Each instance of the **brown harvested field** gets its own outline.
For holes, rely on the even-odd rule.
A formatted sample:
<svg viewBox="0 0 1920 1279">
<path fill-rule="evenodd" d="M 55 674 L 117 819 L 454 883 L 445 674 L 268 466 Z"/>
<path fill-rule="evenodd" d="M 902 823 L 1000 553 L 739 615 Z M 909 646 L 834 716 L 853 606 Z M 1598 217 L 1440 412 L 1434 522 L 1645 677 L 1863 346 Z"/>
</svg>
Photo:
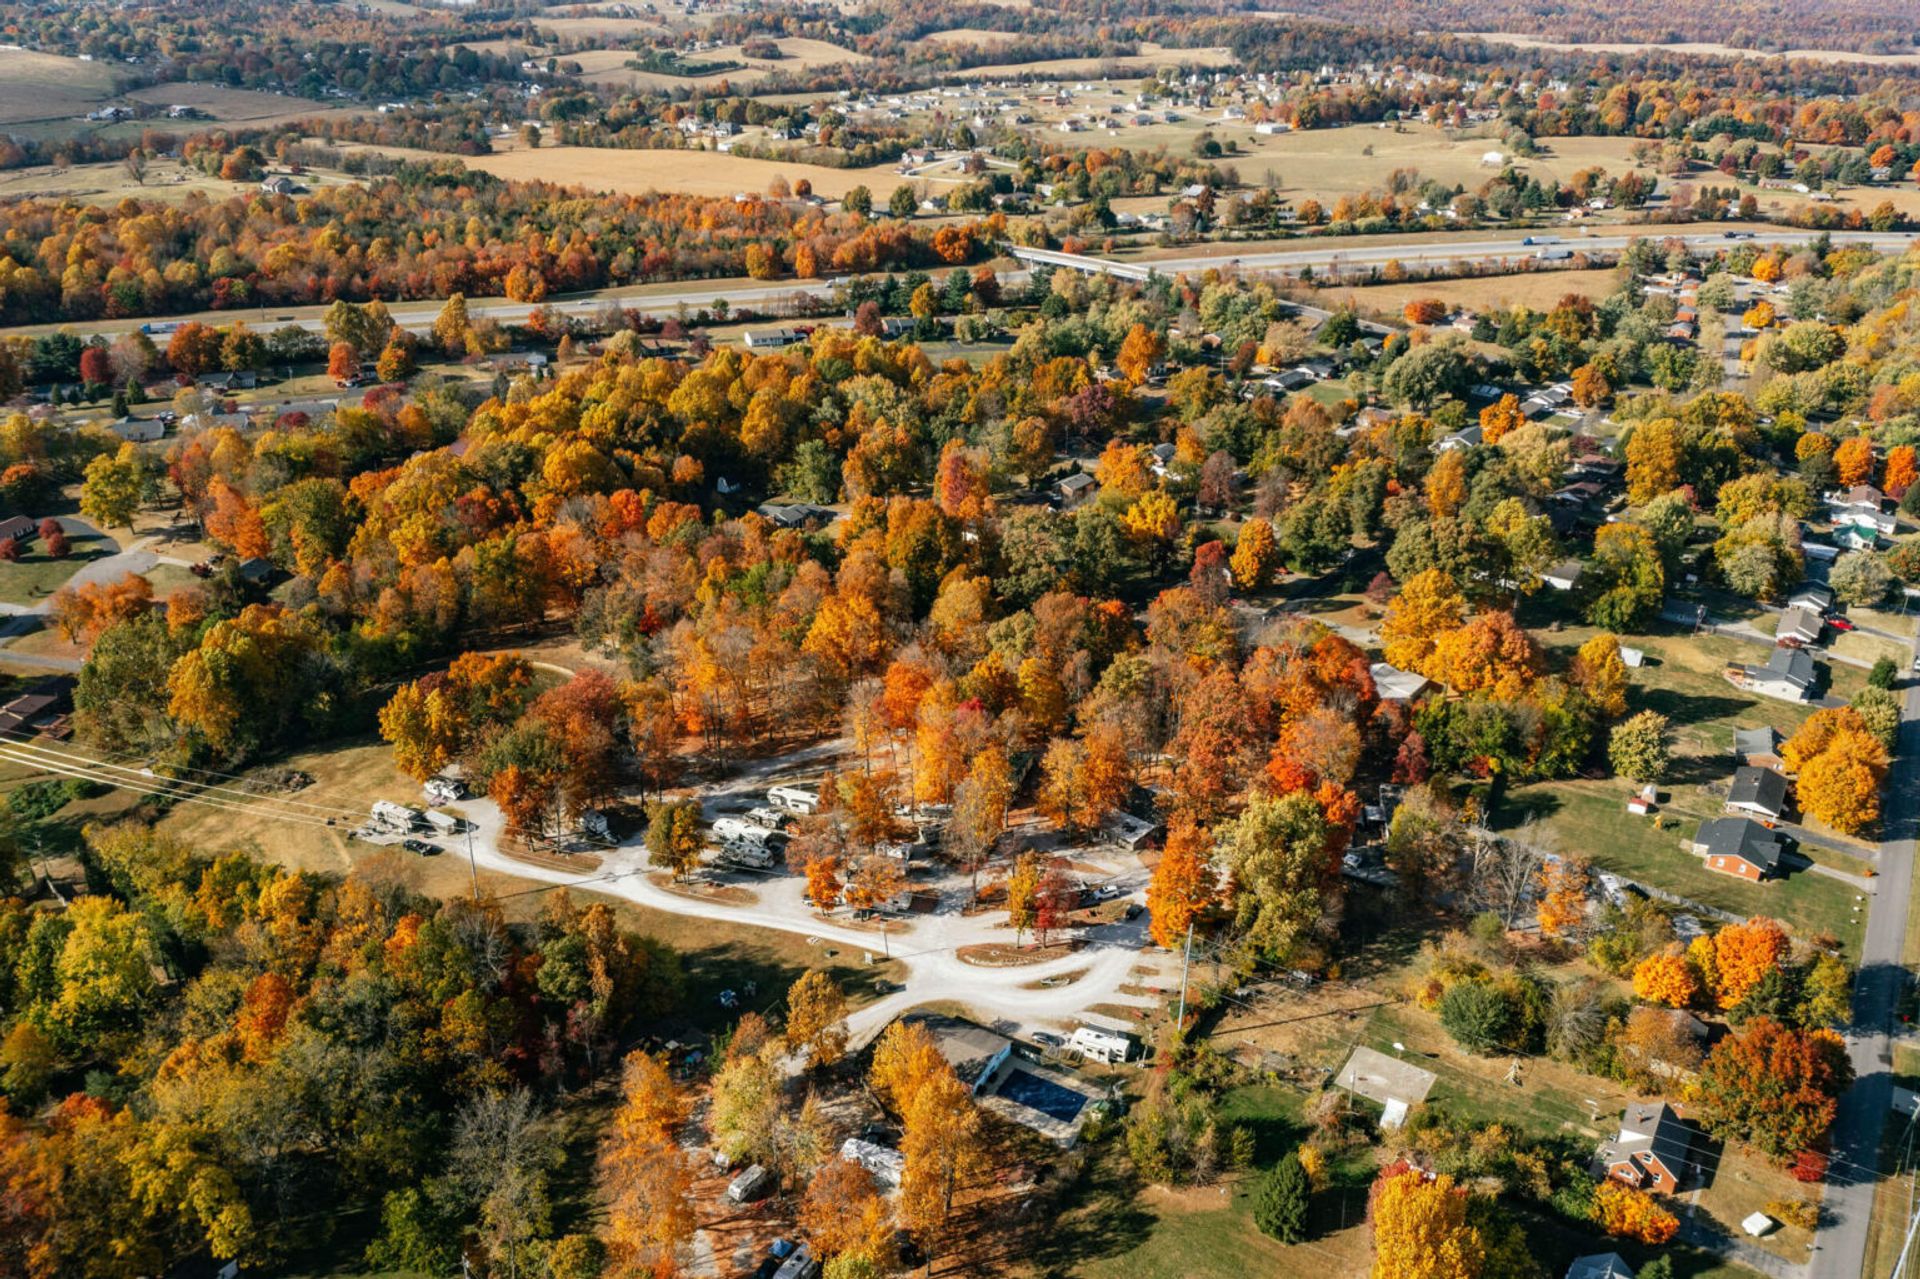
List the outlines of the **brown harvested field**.
<svg viewBox="0 0 1920 1279">
<path fill-rule="evenodd" d="M 745 57 L 738 45 L 721 46 L 690 57 L 693 63 L 743 62 L 746 66 L 705 76 L 682 76 L 630 69 L 625 64 L 634 54 L 621 49 L 593 50 L 569 56 L 582 67 L 582 78 L 590 82 L 637 89 L 689 88 L 726 81 L 735 87 L 749 86 L 780 70 L 800 71 L 833 64 L 860 64 L 872 61 L 868 56 L 822 41 L 803 38 L 783 38 L 776 42 L 786 56 L 779 59 L 757 59 Z"/>
<path fill-rule="evenodd" d="M 1542 270 L 1511 275 L 1414 283 L 1402 283 L 1317 291 L 1310 300 L 1317 306 L 1330 307 L 1345 305 L 1396 315 L 1413 299 L 1437 297 L 1450 304 L 1481 312 L 1520 306 L 1542 311 L 1550 309 L 1567 293 L 1583 294 L 1596 301 L 1617 290 L 1616 272 L 1611 269 L 1584 270 Z"/>
<path fill-rule="evenodd" d="M 82 117 L 111 95 L 114 85 L 113 70 L 108 64 L 18 49 L 0 49 L 0 124 L 15 124 Z"/>
<path fill-rule="evenodd" d="M 125 96 L 129 100 L 163 107 L 177 105 L 197 108 L 221 123 L 265 125 L 318 117 L 348 117 L 365 113 L 356 109 L 331 108 L 308 98 L 188 82 L 171 82 L 133 91 Z M 169 122 L 173 128 L 193 129 L 194 121 Z"/>
<path fill-rule="evenodd" d="M 652 36 L 666 31 L 664 24 L 654 20 L 605 14 L 579 17 L 539 17 L 534 20 L 537 29 L 560 37 L 590 39 L 625 39 L 637 36 Z"/>
<path fill-rule="evenodd" d="M 1425 178 L 1474 189 L 1496 175 L 1496 167 L 1482 162 L 1488 151 L 1507 152 L 1500 141 L 1477 137 L 1456 138 L 1430 124 L 1409 123 L 1393 129 L 1362 125 L 1261 136 L 1242 124 L 1226 125 L 1215 122 L 1211 127 L 1217 138 L 1233 137 L 1241 153 L 1230 160 L 1248 180 L 1258 180 L 1268 166 L 1277 171 L 1284 193 L 1296 199 L 1332 197 L 1384 189 L 1392 172 L 1412 168 Z M 1540 156 L 1511 159 L 1517 169 L 1565 183 L 1579 170 L 1599 165 L 1615 176 L 1636 168 L 1628 154 L 1633 140 L 1621 138 L 1554 138 L 1543 142 Z"/>
<path fill-rule="evenodd" d="M 1073 58 L 987 65 L 949 73 L 948 78 L 983 79 L 1025 75 L 1077 77 L 1100 76 L 1110 71 L 1151 73 L 1162 67 L 1193 66 L 1211 68 L 1237 66 L 1237 57 L 1226 47 L 1167 48 L 1148 41 L 1141 43 L 1141 53 L 1111 58 Z"/>
<path fill-rule="evenodd" d="M 882 200 L 902 179 L 892 165 L 847 169 L 737 157 L 716 152 L 679 150 L 619 150 L 577 147 L 554 147 L 468 159 L 468 166 L 508 179 L 540 180 L 630 194 L 665 190 L 703 196 L 724 196 L 739 192 L 765 192 L 775 177 L 784 177 L 790 184 L 807 178 L 819 195 L 836 200 L 853 186 L 865 184 Z"/>
<path fill-rule="evenodd" d="M 1460 33 L 1464 37 L 1519 47 L 1624 54 L 1648 52 L 1772 60 L 1800 59 L 1838 63 L 1860 63 L 1879 66 L 1908 67 L 1920 65 L 1920 54 L 1870 54 L 1847 51 L 1797 48 L 1775 53 L 1712 42 L 1681 42 L 1662 44 L 1593 42 L 1589 43 L 1563 43 L 1525 35 L 1492 32 Z"/>
<path fill-rule="evenodd" d="M 253 184 L 219 180 L 176 161 L 158 160 L 150 163 L 143 182 L 135 182 L 119 163 L 99 163 L 70 166 L 63 170 L 40 166 L 0 172 L 0 199 L 70 197 L 108 206 L 126 198 L 177 203 L 197 192 L 220 201 L 258 189 Z M 301 180 L 310 188 L 345 183 L 348 179 L 310 173 Z"/>
<path fill-rule="evenodd" d="M 974 44 L 988 45 L 1012 43 L 1020 38 L 1018 34 L 977 28 L 961 27 L 930 33 L 922 39 L 935 43 Z"/>
</svg>

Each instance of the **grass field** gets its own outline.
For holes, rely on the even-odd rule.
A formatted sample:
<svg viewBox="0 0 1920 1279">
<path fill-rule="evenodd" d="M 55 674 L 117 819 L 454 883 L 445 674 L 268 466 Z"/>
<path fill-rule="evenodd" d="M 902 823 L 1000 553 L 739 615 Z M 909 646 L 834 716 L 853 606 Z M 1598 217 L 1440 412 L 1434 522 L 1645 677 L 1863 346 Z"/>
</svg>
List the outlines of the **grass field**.
<svg viewBox="0 0 1920 1279">
<path fill-rule="evenodd" d="M 1667 627 L 1627 641 L 1647 653 L 1648 664 L 1630 673 L 1629 711 L 1651 709 L 1666 715 L 1674 726 L 1673 762 L 1661 791 L 1660 815 L 1672 820 L 1664 830 L 1623 810 L 1630 784 L 1618 779 L 1553 781 L 1509 788 L 1492 818 L 1497 828 L 1512 828 L 1531 813 L 1562 852 L 1586 855 L 1595 865 L 1726 911 L 1775 916 L 1800 933 L 1830 932 L 1850 944 L 1858 939 L 1853 886 L 1802 869 L 1779 881 L 1756 885 L 1707 871 L 1700 859 L 1680 848 L 1702 819 L 1723 814 L 1722 792 L 1705 789 L 1724 786 L 1732 773 L 1731 737 L 1735 727 L 1769 725 L 1790 736 L 1812 708 L 1747 694 L 1720 675 L 1727 663 L 1755 661 L 1766 651 L 1758 645 L 1716 636 L 1698 637 Z M 1557 667 L 1593 632 L 1590 628 L 1571 626 L 1541 634 Z M 1864 868 L 1860 861 L 1807 845 L 1800 850 L 1813 859 L 1855 874 Z M 1832 663 L 1836 694 L 1844 697 L 1859 687 L 1861 672 Z"/>
<path fill-rule="evenodd" d="M 17 562 L 0 564 L 0 601 L 24 605 L 38 603 L 55 592 L 85 563 L 117 551 L 118 545 L 109 536 L 72 536 L 68 557 L 56 560 L 46 554 L 43 540 L 36 539 Z"/>
<path fill-rule="evenodd" d="M 1567 293 L 1581 294 L 1596 301 L 1614 292 L 1619 282 L 1613 269 L 1585 270 L 1546 270 L 1507 275 L 1416 283 L 1388 284 L 1318 291 L 1312 300 L 1318 305 L 1330 308 L 1349 305 L 1397 316 L 1407 303 L 1416 299 L 1439 297 L 1448 304 L 1483 313 L 1522 305 L 1538 311 L 1548 311 Z"/>
<path fill-rule="evenodd" d="M 867 185 L 881 201 L 903 180 L 891 164 L 861 169 L 835 169 L 822 166 L 738 157 L 715 152 L 682 150 L 618 150 L 578 147 L 555 147 L 520 151 L 468 160 L 469 166 L 507 179 L 540 180 L 630 194 L 667 190 L 705 196 L 724 196 L 739 192 L 764 193 L 777 176 L 791 183 L 807 178 L 820 196 L 838 198 L 855 185 Z"/>
<path fill-rule="evenodd" d="M 749 58 L 738 45 L 721 46 L 689 57 L 692 64 L 736 62 L 745 66 L 702 76 L 683 76 L 631 69 L 624 64 L 635 54 L 625 49 L 594 50 L 568 55 L 567 60 L 578 62 L 587 82 L 636 89 L 670 89 L 712 85 L 724 80 L 734 87 L 748 87 L 779 70 L 800 71 L 833 64 L 861 64 L 872 61 L 869 56 L 820 40 L 792 37 L 776 41 L 784 56 L 778 59 Z"/>
<path fill-rule="evenodd" d="M 1664 44 L 1591 42 L 1563 43 L 1526 35 L 1492 32 L 1462 32 L 1462 36 L 1515 47 L 1627 54 L 1656 51 L 1662 53 L 1778 60 L 1804 59 L 1817 61 L 1862 63 L 1891 67 L 1909 67 L 1920 65 L 1920 54 L 1870 54 L 1839 50 L 1795 48 L 1775 53 L 1712 42 L 1679 42 Z"/>
<path fill-rule="evenodd" d="M 15 124 L 81 117 L 111 94 L 114 84 L 112 65 L 20 49 L 0 50 L 0 124 Z"/>
<path fill-rule="evenodd" d="M 132 91 L 125 96 L 129 100 L 163 107 L 176 105 L 197 107 L 218 122 L 266 125 L 301 119 L 332 116 L 341 117 L 363 114 L 358 110 L 326 106 L 312 99 L 201 83 L 171 82 Z M 197 127 L 193 121 L 168 122 L 167 127 L 190 130 Z"/>
<path fill-rule="evenodd" d="M 254 183 L 224 181 L 173 160 L 151 161 L 142 181 L 135 182 L 120 163 L 90 163 L 59 168 L 36 166 L 0 172 L 0 198 L 25 197 L 82 199 L 109 206 L 128 198 L 176 203 L 197 192 L 217 201 L 255 191 Z M 348 183 L 352 179 L 310 172 L 300 180 L 311 189 Z"/>
<path fill-rule="evenodd" d="M 947 78 L 983 79 L 1020 75 L 1076 77 L 1104 76 L 1111 72 L 1151 73 L 1162 67 L 1190 66 L 1208 68 L 1237 66 L 1237 59 L 1231 50 L 1223 47 L 1165 48 L 1151 41 L 1144 41 L 1138 54 L 1109 58 L 1068 58 L 986 65 L 949 73 Z"/>
</svg>

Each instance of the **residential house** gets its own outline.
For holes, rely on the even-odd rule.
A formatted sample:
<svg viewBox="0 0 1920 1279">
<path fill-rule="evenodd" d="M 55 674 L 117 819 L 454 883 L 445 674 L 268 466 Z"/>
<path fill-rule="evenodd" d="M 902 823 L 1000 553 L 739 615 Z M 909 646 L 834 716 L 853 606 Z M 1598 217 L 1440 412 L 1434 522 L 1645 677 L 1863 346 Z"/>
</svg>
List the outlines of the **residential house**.
<svg viewBox="0 0 1920 1279">
<path fill-rule="evenodd" d="M 1542 581 L 1554 590 L 1571 591 L 1576 587 L 1584 571 L 1584 564 L 1579 559 L 1567 559 L 1542 573 Z"/>
<path fill-rule="evenodd" d="M 1756 883 L 1778 874 L 1784 849 L 1781 836 L 1748 817 L 1722 817 L 1703 821 L 1690 847 L 1694 855 L 1703 857 L 1706 869 Z"/>
<path fill-rule="evenodd" d="M 497 372 L 520 371 L 534 371 L 547 367 L 550 358 L 545 354 L 538 352 L 510 351 L 493 355 L 489 361 L 490 367 Z"/>
<path fill-rule="evenodd" d="M 0 521 L 0 539 L 23 547 L 32 542 L 37 536 L 37 524 L 26 516 L 12 516 Z"/>
<path fill-rule="evenodd" d="M 1776 639 L 1781 642 L 1792 642 L 1805 645 L 1816 643 L 1823 633 L 1824 623 L 1819 613 L 1803 606 L 1791 606 L 1782 611 L 1776 625 Z"/>
<path fill-rule="evenodd" d="M 60 676 L 39 681 L 26 691 L 0 704 L 0 738 L 27 739 L 42 733 L 56 737 L 67 736 L 67 716 L 71 709 L 71 695 L 77 681 L 73 676 Z"/>
<path fill-rule="evenodd" d="M 1734 773 L 1725 806 L 1729 812 L 1738 812 L 1762 821 L 1778 821 L 1787 809 L 1787 782 L 1783 775 L 1771 769 L 1741 765 Z"/>
<path fill-rule="evenodd" d="M 823 526 L 833 521 L 835 514 L 831 509 L 807 503 L 768 503 L 761 504 L 756 510 L 759 514 L 780 528 L 797 529 L 813 526 Z"/>
<path fill-rule="evenodd" d="M 1797 586 L 1789 597 L 1787 606 L 1807 608 L 1823 615 L 1830 611 L 1833 607 L 1835 597 L 1832 589 L 1823 583 L 1808 581 Z"/>
<path fill-rule="evenodd" d="M 1484 441 L 1483 429 L 1477 424 L 1473 424 L 1441 439 L 1434 446 L 1436 452 L 1444 453 L 1449 451 L 1476 448 Z"/>
<path fill-rule="evenodd" d="M 993 1077 L 1000 1066 L 1009 1059 L 1013 1045 L 1012 1040 L 986 1028 L 954 1018 L 934 1015 L 914 1015 L 908 1019 L 922 1022 L 931 1034 L 939 1050 L 953 1068 L 958 1079 L 972 1091 L 977 1092 Z"/>
<path fill-rule="evenodd" d="M 127 415 L 108 424 L 108 429 L 119 438 L 128 443 L 148 443 L 160 441 L 165 436 L 165 424 L 155 418 L 138 418 Z"/>
<path fill-rule="evenodd" d="M 1569 1266 L 1565 1279 L 1634 1279 L 1634 1271 L 1619 1254 L 1610 1252 L 1576 1258 Z"/>
<path fill-rule="evenodd" d="M 1374 662 L 1369 668 L 1379 700 L 1411 703 L 1421 697 L 1433 687 L 1432 681 L 1417 673 L 1405 671 L 1384 662 Z"/>
<path fill-rule="evenodd" d="M 1792 702 L 1805 702 L 1811 699 L 1818 669 L 1811 655 L 1804 649 L 1776 647 L 1765 665 L 1759 666 L 1748 665 L 1741 668 L 1739 682 L 1750 691 L 1761 695 Z"/>
<path fill-rule="evenodd" d="M 1637 1102 L 1627 1108 L 1616 1137 L 1598 1147 L 1595 1163 L 1602 1176 L 1638 1189 L 1672 1193 L 1684 1185 L 1697 1167 L 1693 1158 L 1694 1131 L 1674 1108 L 1663 1102 Z"/>
<path fill-rule="evenodd" d="M 750 349 L 758 350 L 779 349 L 794 345 L 804 340 L 804 335 L 793 329 L 784 327 L 774 329 L 748 330 L 744 336 L 745 345 Z"/>
<path fill-rule="evenodd" d="M 1779 753 L 1782 740 L 1777 730 L 1770 726 L 1765 725 L 1752 728 L 1736 728 L 1734 735 L 1734 757 L 1743 763 L 1757 768 L 1778 769 L 1783 765 Z"/>
</svg>

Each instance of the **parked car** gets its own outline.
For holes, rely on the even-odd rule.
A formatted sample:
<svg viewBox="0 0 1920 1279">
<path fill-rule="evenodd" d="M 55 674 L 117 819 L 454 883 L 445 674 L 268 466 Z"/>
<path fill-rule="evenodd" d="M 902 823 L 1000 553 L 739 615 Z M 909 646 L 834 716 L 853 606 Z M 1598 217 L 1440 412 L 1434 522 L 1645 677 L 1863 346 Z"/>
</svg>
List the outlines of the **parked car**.
<svg viewBox="0 0 1920 1279">
<path fill-rule="evenodd" d="M 403 847 L 407 850 L 422 855 L 432 855 L 440 851 L 436 846 L 426 841 L 415 838 L 403 839 Z"/>
<path fill-rule="evenodd" d="M 1053 1032 L 1042 1030 L 1038 1030 L 1031 1033 L 1031 1039 L 1036 1043 L 1045 1047 L 1064 1047 L 1066 1043 L 1065 1037 Z"/>
<path fill-rule="evenodd" d="M 1823 618 L 1825 625 L 1838 632 L 1849 632 L 1855 630 L 1857 626 L 1842 614 L 1830 614 Z"/>
</svg>

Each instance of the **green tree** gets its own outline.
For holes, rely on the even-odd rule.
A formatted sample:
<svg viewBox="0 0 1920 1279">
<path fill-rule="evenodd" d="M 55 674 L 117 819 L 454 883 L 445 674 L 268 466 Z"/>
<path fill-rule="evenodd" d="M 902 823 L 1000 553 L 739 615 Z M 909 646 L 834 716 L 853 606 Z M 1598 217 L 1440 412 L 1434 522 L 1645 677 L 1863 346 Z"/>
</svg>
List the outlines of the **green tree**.
<svg viewBox="0 0 1920 1279">
<path fill-rule="evenodd" d="M 1880 555 L 1870 550 L 1854 550 L 1840 556 L 1831 569 L 1828 581 L 1837 598 L 1850 605 L 1865 606 L 1875 604 L 1885 597 L 1892 584 L 1893 575 Z"/>
<path fill-rule="evenodd" d="M 842 198 L 842 206 L 846 211 L 865 217 L 871 213 L 873 202 L 871 190 L 862 184 L 850 188 Z"/>
<path fill-rule="evenodd" d="M 1651 710 L 1642 712 L 1619 724 L 1612 730 L 1608 748 L 1609 761 L 1617 774 L 1639 783 L 1657 783 L 1665 775 L 1670 759 L 1670 735 L 1668 718 Z"/>
<path fill-rule="evenodd" d="M 1344 848 L 1312 794 L 1296 792 L 1281 797 L 1257 797 L 1238 818 L 1220 830 L 1221 855 L 1239 887 L 1236 922 L 1252 946 L 1280 963 L 1301 952 L 1321 918 L 1337 898 L 1339 856 Z"/>
<path fill-rule="evenodd" d="M 1505 994 L 1489 982 L 1462 980 L 1451 986 L 1441 998 L 1438 1011 L 1442 1026 L 1465 1049 L 1483 1055 L 1493 1053 L 1504 1043 L 1513 1021 L 1513 1010 Z"/>
<path fill-rule="evenodd" d="M 652 863 L 670 870 L 678 880 L 699 866 L 704 843 L 700 827 L 702 809 L 696 800 L 656 801 L 648 807 L 649 821 L 645 842 Z"/>
<path fill-rule="evenodd" d="M 889 200 L 889 211 L 892 217 L 903 219 L 911 218 L 918 207 L 918 200 L 912 187 L 906 184 L 901 184 L 894 189 Z"/>
<path fill-rule="evenodd" d="M 1263 1176 L 1256 1190 L 1253 1211 L 1255 1223 L 1262 1232 L 1287 1244 L 1301 1243 L 1305 1237 L 1311 1186 L 1296 1149 L 1287 1153 Z"/>
</svg>

